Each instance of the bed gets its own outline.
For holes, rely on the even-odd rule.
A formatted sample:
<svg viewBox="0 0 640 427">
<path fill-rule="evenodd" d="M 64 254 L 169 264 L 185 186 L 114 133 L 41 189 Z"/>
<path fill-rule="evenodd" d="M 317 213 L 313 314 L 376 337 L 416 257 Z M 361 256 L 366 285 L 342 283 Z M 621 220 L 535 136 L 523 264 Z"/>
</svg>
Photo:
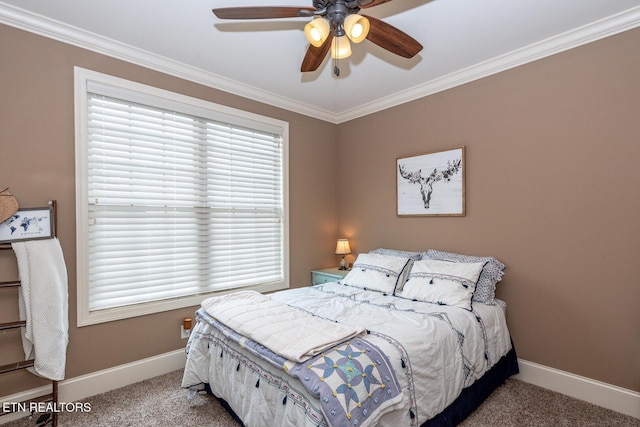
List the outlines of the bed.
<svg viewBox="0 0 640 427">
<path fill-rule="evenodd" d="M 504 266 L 492 257 L 473 257 L 431 250 L 421 253 L 378 249 L 358 256 L 352 269 L 343 280 L 273 293 L 266 296 L 247 290 L 205 300 L 196 314 L 196 322 L 186 347 L 187 357 L 182 386 L 193 393 L 205 389 L 216 397 L 246 426 L 324 426 L 328 427 L 365 426 L 456 426 L 508 377 L 518 372 L 516 353 L 506 324 L 505 303 L 495 298 L 495 285 L 501 279 Z"/>
</svg>

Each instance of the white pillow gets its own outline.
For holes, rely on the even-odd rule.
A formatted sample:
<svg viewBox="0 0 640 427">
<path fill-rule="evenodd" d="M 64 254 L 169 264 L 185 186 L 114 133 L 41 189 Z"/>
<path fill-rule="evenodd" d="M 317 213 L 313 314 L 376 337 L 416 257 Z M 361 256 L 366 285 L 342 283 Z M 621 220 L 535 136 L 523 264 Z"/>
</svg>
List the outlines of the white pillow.
<svg viewBox="0 0 640 427">
<path fill-rule="evenodd" d="M 389 294 L 393 294 L 400 278 L 401 272 L 409 260 L 408 258 L 389 256 L 367 253 L 363 253 L 358 255 L 351 270 L 340 282 L 346 285 L 352 286 L 368 290 L 373 290 L 383 292 Z"/>
<path fill-rule="evenodd" d="M 505 265 L 498 260 L 492 257 L 481 257 L 464 255 L 460 254 L 429 249 L 423 257 L 423 259 L 435 259 L 454 262 L 464 262 L 468 263 L 479 262 L 484 262 L 486 263 L 480 276 L 472 300 L 482 302 L 488 304 L 495 304 L 495 296 L 496 284 L 502 280 L 503 272 Z"/>
<path fill-rule="evenodd" d="M 422 252 L 415 252 L 400 250 L 384 248 L 379 248 L 374 250 L 369 252 L 369 253 L 389 256 L 393 256 L 405 258 L 409 259 L 402 272 L 395 290 L 396 293 L 401 292 L 408 275 L 412 267 L 413 261 L 421 259 L 426 257 L 426 253 Z"/>
<path fill-rule="evenodd" d="M 485 263 L 481 262 L 473 263 L 459 263 L 437 260 L 420 260 L 415 261 L 400 296 L 409 299 L 443 305 L 454 306 L 471 310 L 471 300 L 479 277 Z"/>
</svg>

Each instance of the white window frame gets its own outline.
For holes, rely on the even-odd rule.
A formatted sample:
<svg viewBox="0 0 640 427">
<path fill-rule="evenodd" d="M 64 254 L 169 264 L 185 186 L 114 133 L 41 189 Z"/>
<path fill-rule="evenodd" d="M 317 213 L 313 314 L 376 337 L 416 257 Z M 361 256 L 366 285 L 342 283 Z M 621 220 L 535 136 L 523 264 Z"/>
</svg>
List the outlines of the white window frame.
<svg viewBox="0 0 640 427">
<path fill-rule="evenodd" d="M 259 115 L 161 89 L 81 68 L 74 67 L 75 85 L 76 185 L 76 250 L 77 272 L 77 326 L 84 326 L 199 305 L 206 297 L 230 293 L 233 289 L 106 309 L 89 311 L 88 202 L 87 148 L 88 138 L 88 89 L 97 87 L 113 96 L 132 101 L 131 96 L 135 94 L 135 101 L 161 107 L 158 103 L 159 99 L 166 101 L 166 109 L 179 105 L 182 111 L 224 122 L 247 127 L 258 126 L 263 129 L 270 129 L 275 133 L 282 135 L 283 151 L 283 267 L 283 281 L 274 282 L 240 288 L 266 292 L 289 288 L 289 211 L 288 194 L 289 190 L 288 153 L 289 126 L 287 122 Z"/>
</svg>

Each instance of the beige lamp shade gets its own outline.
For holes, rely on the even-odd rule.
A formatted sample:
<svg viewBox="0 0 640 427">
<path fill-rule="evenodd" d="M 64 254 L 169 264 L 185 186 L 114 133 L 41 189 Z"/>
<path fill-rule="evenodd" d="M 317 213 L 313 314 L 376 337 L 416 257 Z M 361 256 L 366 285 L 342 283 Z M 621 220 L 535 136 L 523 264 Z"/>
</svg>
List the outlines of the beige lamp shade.
<svg viewBox="0 0 640 427">
<path fill-rule="evenodd" d="M 310 22 L 305 25 L 304 30 L 305 35 L 310 44 L 316 47 L 321 47 L 324 43 L 328 36 L 330 32 L 329 24 L 327 20 L 319 17 L 314 19 Z"/>
<path fill-rule="evenodd" d="M 339 37 L 334 37 L 331 44 L 331 54 L 332 58 L 337 59 L 341 59 L 349 57 L 352 53 L 350 43 L 348 37 L 344 36 Z"/>
<path fill-rule="evenodd" d="M 350 254 L 351 252 L 348 239 L 338 239 L 337 243 L 336 248 L 335 254 L 339 255 L 343 255 Z"/>
<path fill-rule="evenodd" d="M 355 43 L 359 43 L 363 41 L 367 37 L 370 27 L 369 21 L 366 17 L 356 14 L 352 14 L 347 16 L 344 22 L 344 28 L 347 35 L 351 41 Z"/>
</svg>

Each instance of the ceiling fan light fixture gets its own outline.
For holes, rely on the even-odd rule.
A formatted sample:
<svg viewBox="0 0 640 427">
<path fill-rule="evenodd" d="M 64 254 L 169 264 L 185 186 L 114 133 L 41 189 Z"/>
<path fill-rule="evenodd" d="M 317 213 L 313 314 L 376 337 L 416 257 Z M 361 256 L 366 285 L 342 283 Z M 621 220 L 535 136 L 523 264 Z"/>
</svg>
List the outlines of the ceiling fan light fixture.
<svg viewBox="0 0 640 427">
<path fill-rule="evenodd" d="M 349 57 L 352 53 L 350 43 L 348 37 L 344 36 L 339 37 L 334 37 L 331 44 L 331 54 L 332 58 L 337 59 L 341 59 Z"/>
<path fill-rule="evenodd" d="M 344 28 L 347 35 L 354 43 L 359 43 L 363 41 L 367 37 L 370 27 L 369 21 L 366 17 L 356 14 L 349 14 L 345 19 L 344 24 Z"/>
<path fill-rule="evenodd" d="M 327 38 L 330 32 L 329 22 L 323 18 L 319 17 L 314 19 L 310 22 L 305 25 L 304 30 L 305 35 L 310 44 L 316 47 L 321 47 Z"/>
</svg>

